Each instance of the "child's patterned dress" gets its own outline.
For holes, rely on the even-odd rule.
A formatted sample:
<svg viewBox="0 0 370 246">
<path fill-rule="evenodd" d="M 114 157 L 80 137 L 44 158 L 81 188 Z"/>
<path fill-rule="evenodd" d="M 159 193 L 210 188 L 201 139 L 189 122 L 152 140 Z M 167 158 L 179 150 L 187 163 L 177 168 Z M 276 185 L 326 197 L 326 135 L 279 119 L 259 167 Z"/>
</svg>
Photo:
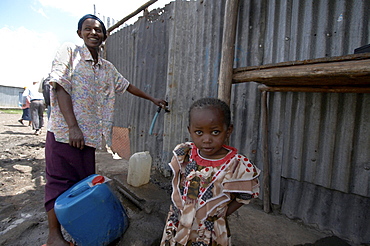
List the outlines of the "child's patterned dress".
<svg viewBox="0 0 370 246">
<path fill-rule="evenodd" d="M 161 245 L 220 245 L 224 246 L 228 245 L 229 236 L 226 218 L 227 205 L 234 199 L 240 203 L 248 204 L 251 199 L 257 197 L 259 193 L 259 188 L 258 177 L 261 171 L 249 161 L 245 156 L 238 154 L 235 148 L 228 146 L 223 146 L 230 151 L 223 159 L 213 160 L 203 158 L 199 155 L 199 151 L 193 143 L 188 142 L 178 145 L 174 150 L 174 156 L 169 164 L 172 169 L 174 176 L 172 182 L 172 203 L 168 216 L 162 239 Z"/>
</svg>

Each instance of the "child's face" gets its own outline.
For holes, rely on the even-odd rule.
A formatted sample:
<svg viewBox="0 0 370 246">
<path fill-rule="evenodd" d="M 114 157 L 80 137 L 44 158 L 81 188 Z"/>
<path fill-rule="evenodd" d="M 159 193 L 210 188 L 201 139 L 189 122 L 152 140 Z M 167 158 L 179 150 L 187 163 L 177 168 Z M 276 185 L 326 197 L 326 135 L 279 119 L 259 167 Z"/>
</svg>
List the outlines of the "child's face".
<svg viewBox="0 0 370 246">
<path fill-rule="evenodd" d="M 230 135 L 232 131 L 232 126 L 227 127 L 224 122 L 224 117 L 223 113 L 219 109 L 212 107 L 208 107 L 204 108 L 195 108 L 191 111 L 190 124 L 188 128 L 189 132 L 194 143 L 199 150 L 202 157 L 210 159 L 220 159 L 226 155 L 228 151 L 222 147 L 226 140 Z"/>
<path fill-rule="evenodd" d="M 83 22 L 81 30 L 78 30 L 78 33 L 79 37 L 83 39 L 85 44 L 88 48 L 98 48 L 102 43 L 105 39 L 105 35 L 104 35 L 102 27 L 99 21 L 94 19 L 87 19 Z"/>
</svg>

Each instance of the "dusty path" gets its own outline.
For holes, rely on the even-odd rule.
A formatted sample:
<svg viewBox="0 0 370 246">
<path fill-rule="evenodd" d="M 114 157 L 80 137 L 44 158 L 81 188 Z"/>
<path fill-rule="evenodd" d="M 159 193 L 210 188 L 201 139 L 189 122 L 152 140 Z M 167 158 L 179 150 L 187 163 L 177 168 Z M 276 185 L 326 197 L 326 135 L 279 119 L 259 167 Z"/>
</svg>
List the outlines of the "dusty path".
<svg viewBox="0 0 370 246">
<path fill-rule="evenodd" d="M 47 223 L 43 205 L 43 201 L 45 178 L 44 170 L 45 166 L 44 160 L 45 130 L 37 137 L 29 127 L 23 126 L 17 121 L 21 115 L 0 113 L 0 245 L 22 246 L 27 245 L 37 246 L 45 243 L 47 236 Z M 264 213 L 258 203 L 250 206 L 244 206 L 235 214 L 231 216 L 231 227 L 234 246 L 249 245 L 253 246 L 262 245 L 279 245 L 283 246 L 304 245 L 331 245 L 335 246 L 346 245 L 343 241 L 337 240 L 337 238 L 325 239 L 323 244 L 316 241 L 329 235 L 288 219 L 283 216 Z M 121 197 L 130 217 L 130 227 L 122 239 L 114 243 L 115 246 L 138 246 L 157 245 L 164 224 L 162 212 L 166 211 L 168 202 L 170 198 L 153 184 L 150 185 L 154 190 L 151 195 L 161 194 L 162 204 L 152 207 L 147 211 L 138 209 Z M 127 161 L 121 160 L 113 160 L 109 154 L 100 152 L 97 156 L 97 171 L 102 174 L 122 179 L 121 175 L 127 167 Z"/>
<path fill-rule="evenodd" d="M 44 167 L 45 130 L 40 136 L 33 135 L 33 131 L 30 127 L 22 125 L 17 121 L 21 115 L 7 114 L 0 114 L 0 180 L 1 184 L 0 189 L 0 245 L 42 245 L 46 238 L 47 227 L 47 223 L 43 206 L 43 190 L 45 182 Z"/>
</svg>

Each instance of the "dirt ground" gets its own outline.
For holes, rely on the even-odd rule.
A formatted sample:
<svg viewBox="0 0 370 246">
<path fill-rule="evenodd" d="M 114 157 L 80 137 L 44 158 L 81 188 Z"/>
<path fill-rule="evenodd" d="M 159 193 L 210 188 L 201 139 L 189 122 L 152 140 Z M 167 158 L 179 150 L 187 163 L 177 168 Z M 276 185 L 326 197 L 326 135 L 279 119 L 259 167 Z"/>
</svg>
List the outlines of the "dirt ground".
<svg viewBox="0 0 370 246">
<path fill-rule="evenodd" d="M 21 125 L 18 121 L 20 115 L 0 113 L 0 180 L 1 184 L 0 189 L 0 245 L 41 245 L 45 242 L 47 234 L 47 224 L 45 212 L 43 206 L 43 197 L 45 181 L 44 166 L 45 168 L 44 159 L 45 132 L 38 136 L 34 135 L 31 127 Z M 29 125 L 26 121 L 24 125 Z"/>
<path fill-rule="evenodd" d="M 0 245 L 22 246 L 27 245 L 41 245 L 45 243 L 47 238 L 47 220 L 43 205 L 44 187 L 45 183 L 44 160 L 45 130 L 38 136 L 34 135 L 30 127 L 22 125 L 17 121 L 21 115 L 0 113 L 0 241 Z M 338 238 L 334 237 L 328 232 L 321 232 L 311 227 L 307 227 L 296 221 L 292 221 L 281 215 L 264 213 L 260 205 L 256 203 L 249 206 L 244 206 L 231 217 L 231 229 L 233 237 L 233 245 L 288 245 L 303 245 L 307 246 L 314 245 L 350 245 Z M 151 177 L 151 183 L 144 189 L 125 190 L 125 184 L 117 186 L 120 194 L 126 194 L 135 196 L 135 192 L 139 193 L 146 190 L 147 194 L 142 194 L 143 198 L 135 199 L 148 205 L 142 207 L 131 200 L 120 196 L 128 213 L 130 220 L 129 228 L 122 238 L 111 245 L 133 245 L 137 246 L 158 245 L 164 223 L 164 218 L 170 198 L 167 192 L 157 187 L 157 185 L 164 187 L 166 181 L 158 177 Z M 124 183 L 122 173 L 127 167 L 127 160 L 114 160 L 110 154 L 99 152 L 97 156 L 97 171 L 117 181 Z M 153 196 L 161 199 L 150 201 L 149 193 Z"/>
</svg>

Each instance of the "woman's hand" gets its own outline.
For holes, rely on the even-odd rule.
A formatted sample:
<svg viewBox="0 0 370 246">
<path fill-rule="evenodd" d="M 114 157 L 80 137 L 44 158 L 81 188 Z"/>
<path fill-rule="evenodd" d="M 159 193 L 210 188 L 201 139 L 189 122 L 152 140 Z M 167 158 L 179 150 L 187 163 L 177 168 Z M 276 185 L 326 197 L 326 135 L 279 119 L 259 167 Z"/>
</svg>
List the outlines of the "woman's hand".
<svg viewBox="0 0 370 246">
<path fill-rule="evenodd" d="M 83 149 L 85 144 L 84 139 L 83 133 L 82 132 L 80 128 L 76 125 L 69 128 L 69 145 L 71 146 L 82 150 Z"/>
<path fill-rule="evenodd" d="M 162 107 L 164 109 L 166 108 L 168 104 L 165 100 L 161 99 L 153 98 L 152 102 L 156 105 Z"/>
</svg>

